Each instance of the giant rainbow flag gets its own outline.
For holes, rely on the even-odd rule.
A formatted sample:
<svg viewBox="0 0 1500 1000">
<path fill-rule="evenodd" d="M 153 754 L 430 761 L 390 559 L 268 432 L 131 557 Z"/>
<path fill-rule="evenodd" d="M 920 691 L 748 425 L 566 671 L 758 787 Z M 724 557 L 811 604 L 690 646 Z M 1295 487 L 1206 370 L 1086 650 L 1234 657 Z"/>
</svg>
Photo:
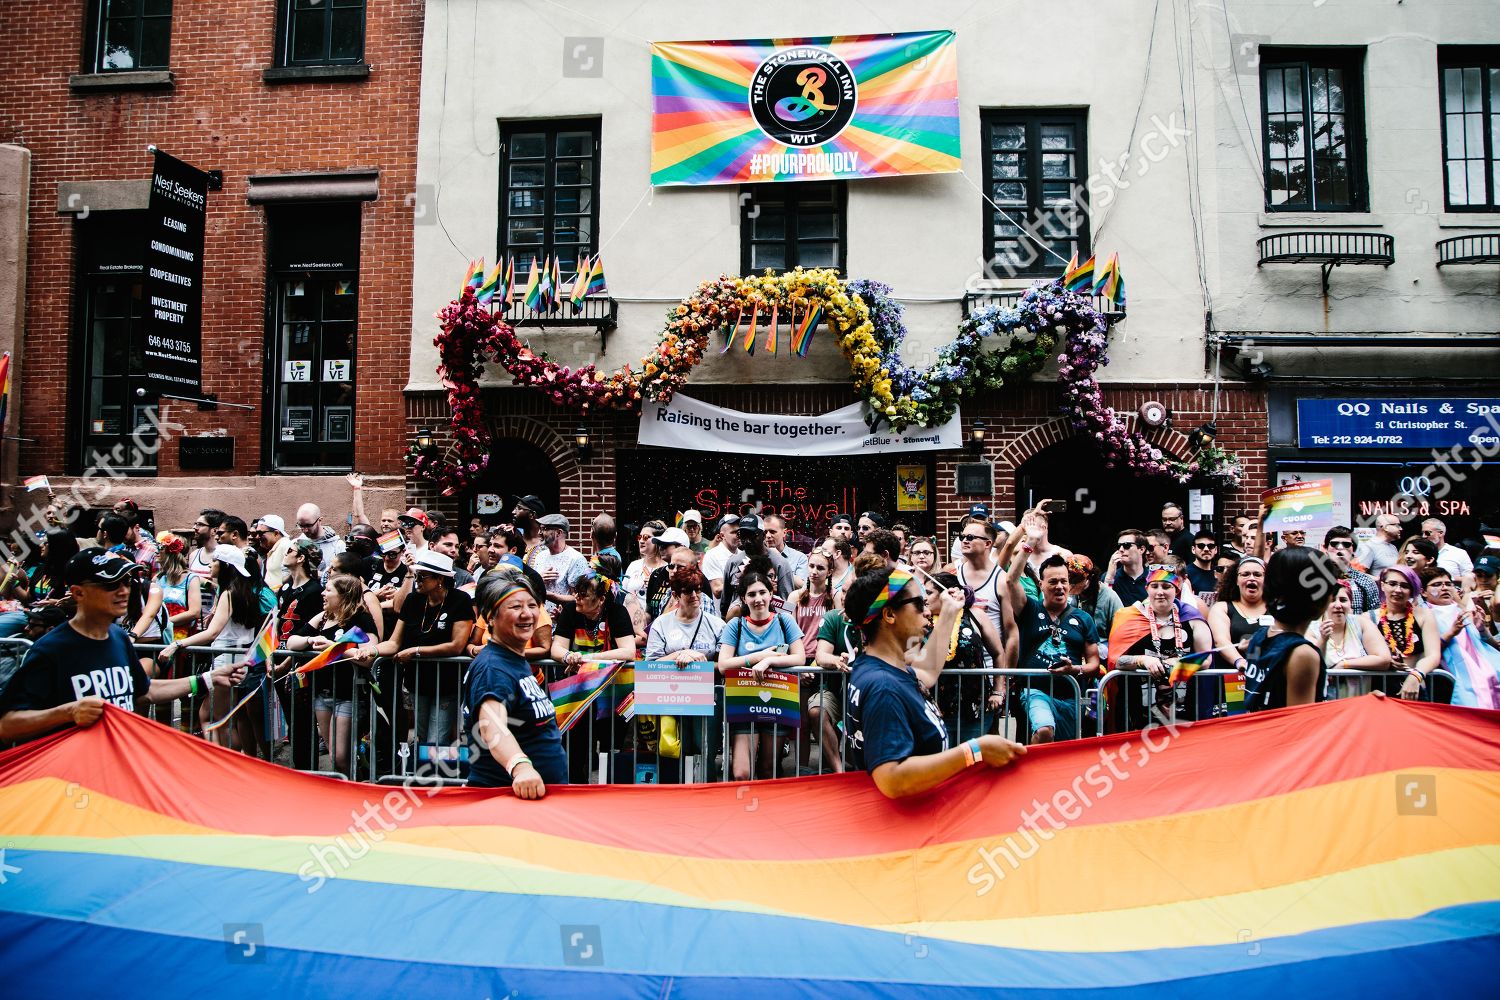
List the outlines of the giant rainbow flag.
<svg viewBox="0 0 1500 1000">
<path fill-rule="evenodd" d="M 652 184 L 660 186 L 828 179 L 952 172 L 961 170 L 956 47 L 952 30 L 830 37 L 652 43 Z"/>
<path fill-rule="evenodd" d="M 1367 697 L 1208 723 L 1039 747 L 1009 769 L 972 768 L 924 798 L 889 802 L 859 773 L 744 784 L 554 788 L 538 803 L 493 790 L 380 788 L 304 775 L 223 750 L 112 707 L 92 728 L 64 731 L 0 755 L 0 949 L 8 996 L 343 996 L 691 998 L 821 996 L 1196 998 L 1494 996 L 1500 949 L 1500 713 Z"/>
</svg>

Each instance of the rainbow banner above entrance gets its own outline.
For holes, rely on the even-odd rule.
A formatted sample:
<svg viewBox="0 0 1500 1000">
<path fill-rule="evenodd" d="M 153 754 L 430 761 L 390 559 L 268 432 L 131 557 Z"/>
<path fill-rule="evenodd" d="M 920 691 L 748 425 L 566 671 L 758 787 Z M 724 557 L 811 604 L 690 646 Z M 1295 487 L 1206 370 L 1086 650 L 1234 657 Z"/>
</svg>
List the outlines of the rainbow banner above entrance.
<svg viewBox="0 0 1500 1000">
<path fill-rule="evenodd" d="M 659 186 L 818 180 L 955 172 L 961 169 L 955 35 L 945 31 L 812 38 L 652 43 L 652 184 Z"/>
</svg>

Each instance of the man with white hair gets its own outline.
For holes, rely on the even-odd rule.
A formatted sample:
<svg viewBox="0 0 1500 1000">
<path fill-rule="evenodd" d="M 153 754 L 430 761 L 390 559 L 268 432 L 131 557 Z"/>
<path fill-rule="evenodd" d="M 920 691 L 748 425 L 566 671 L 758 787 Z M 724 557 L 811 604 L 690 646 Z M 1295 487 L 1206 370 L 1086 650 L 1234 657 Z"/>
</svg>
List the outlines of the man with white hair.
<svg viewBox="0 0 1500 1000">
<path fill-rule="evenodd" d="M 1438 548 L 1437 565 L 1449 572 L 1454 581 L 1461 581 L 1464 586 L 1472 585 L 1473 562 L 1468 553 L 1461 548 L 1445 542 L 1446 524 L 1436 517 L 1429 517 L 1421 522 L 1421 535 Z"/>
<path fill-rule="evenodd" d="M 323 524 L 323 515 L 317 504 L 306 503 L 299 507 L 296 515 L 297 527 L 303 536 L 316 542 L 322 551 L 322 575 L 325 582 L 328 571 L 332 564 L 334 557 L 344 550 L 344 543 L 332 529 Z"/>
</svg>

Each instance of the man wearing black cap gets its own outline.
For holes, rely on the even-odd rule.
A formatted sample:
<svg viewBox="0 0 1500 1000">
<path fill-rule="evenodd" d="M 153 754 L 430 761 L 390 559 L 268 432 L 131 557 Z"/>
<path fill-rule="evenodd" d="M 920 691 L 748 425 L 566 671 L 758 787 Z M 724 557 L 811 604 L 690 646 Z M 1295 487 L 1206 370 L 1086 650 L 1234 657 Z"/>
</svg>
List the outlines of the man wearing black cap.
<svg viewBox="0 0 1500 1000">
<path fill-rule="evenodd" d="M 517 496 L 513 503 L 512 521 L 515 528 L 522 534 L 525 544 L 521 555 L 525 564 L 534 567 L 535 561 L 545 549 L 542 543 L 542 531 L 537 519 L 547 514 L 546 504 L 536 495 Z"/>
<path fill-rule="evenodd" d="M 857 532 L 861 545 L 870 531 L 885 527 L 885 521 L 882 515 L 874 511 L 867 511 L 860 514 L 857 525 Z"/>
<path fill-rule="evenodd" d="M 852 543 L 854 535 L 854 526 L 851 518 L 846 514 L 840 514 L 833 519 L 829 528 L 829 535 Z"/>
<path fill-rule="evenodd" d="M 148 678 L 125 631 L 114 622 L 127 610 L 132 581 L 141 570 L 135 563 L 116 554 L 91 549 L 81 552 L 68 563 L 66 576 L 77 610 L 70 621 L 43 636 L 29 649 L 19 670 L 0 696 L 0 740 L 23 741 L 72 725 L 87 726 L 99 719 L 107 703 L 134 712 L 137 700 L 158 704 L 192 696 L 214 684 L 230 687 L 245 675 L 244 663 L 228 664 L 196 676 L 171 680 Z"/>
<path fill-rule="evenodd" d="M 705 553 L 700 564 L 700 569 L 704 577 L 709 583 L 716 597 L 721 595 L 725 568 L 731 559 L 737 555 L 740 545 L 738 533 L 739 516 L 732 513 L 723 515 L 718 522 L 718 542 Z"/>
</svg>

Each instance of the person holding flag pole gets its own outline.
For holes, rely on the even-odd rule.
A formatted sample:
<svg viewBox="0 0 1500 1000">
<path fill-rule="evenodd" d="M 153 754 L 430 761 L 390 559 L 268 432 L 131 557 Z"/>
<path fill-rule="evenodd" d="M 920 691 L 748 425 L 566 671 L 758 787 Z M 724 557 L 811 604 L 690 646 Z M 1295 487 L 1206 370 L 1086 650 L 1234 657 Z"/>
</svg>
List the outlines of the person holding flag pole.
<svg viewBox="0 0 1500 1000">
<path fill-rule="evenodd" d="M 356 577 L 333 574 L 323 589 L 323 610 L 308 621 L 303 631 L 287 638 L 286 649 L 293 652 L 316 651 L 319 655 L 294 669 L 288 664 L 286 674 L 296 677 L 299 688 L 312 685 L 314 713 L 319 732 L 333 757 L 334 771 L 349 774 L 354 723 L 354 668 L 357 660 L 368 660 L 375 655 L 379 631 L 373 619 L 363 605 L 363 585 Z"/>
</svg>

